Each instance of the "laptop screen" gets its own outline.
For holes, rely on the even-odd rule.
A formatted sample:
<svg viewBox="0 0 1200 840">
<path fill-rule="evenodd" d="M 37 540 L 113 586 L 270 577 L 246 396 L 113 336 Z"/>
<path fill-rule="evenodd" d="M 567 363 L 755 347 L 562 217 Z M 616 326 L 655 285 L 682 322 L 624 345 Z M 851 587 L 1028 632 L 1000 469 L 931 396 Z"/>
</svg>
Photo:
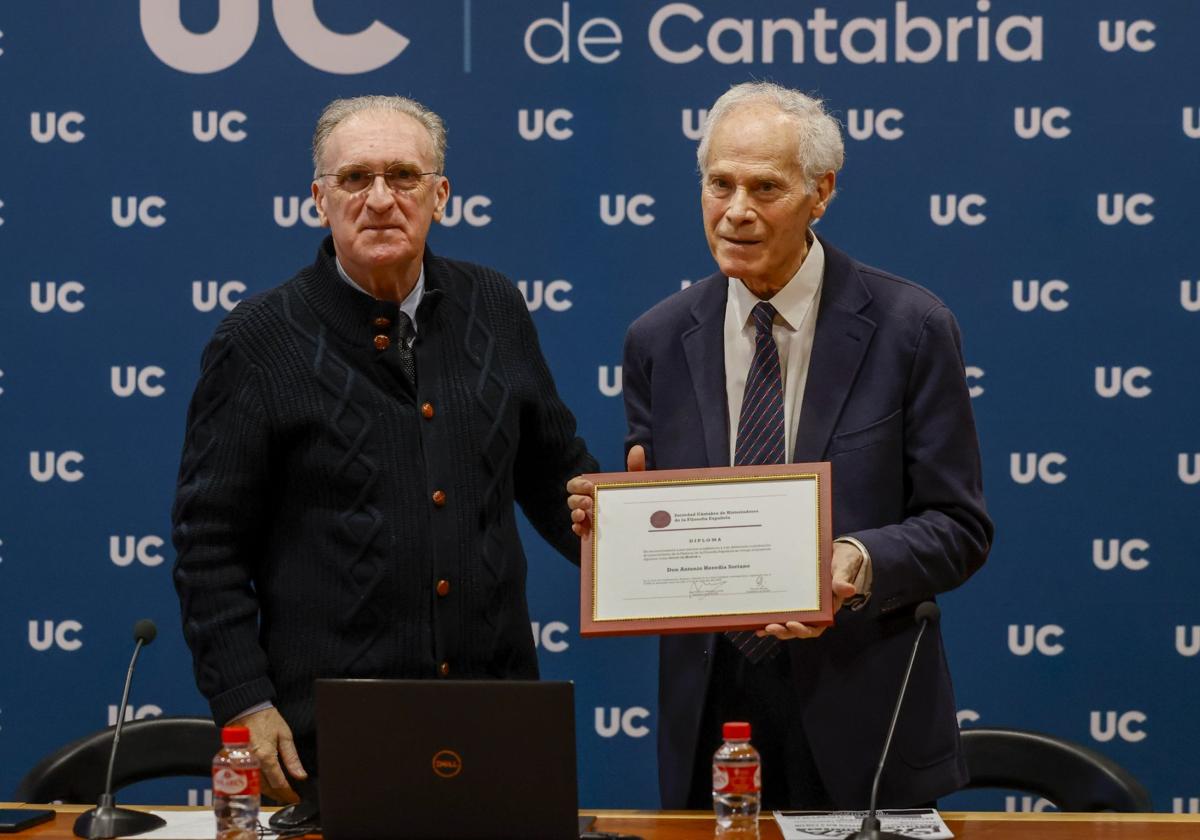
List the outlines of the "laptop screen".
<svg viewBox="0 0 1200 840">
<path fill-rule="evenodd" d="M 419 837 L 434 840 L 487 840 L 519 837 L 531 840 L 573 840 L 578 837 L 576 763 L 573 686 L 565 682 L 406 680 L 318 680 L 316 690 L 320 810 L 323 833 L 330 840 Z"/>
</svg>

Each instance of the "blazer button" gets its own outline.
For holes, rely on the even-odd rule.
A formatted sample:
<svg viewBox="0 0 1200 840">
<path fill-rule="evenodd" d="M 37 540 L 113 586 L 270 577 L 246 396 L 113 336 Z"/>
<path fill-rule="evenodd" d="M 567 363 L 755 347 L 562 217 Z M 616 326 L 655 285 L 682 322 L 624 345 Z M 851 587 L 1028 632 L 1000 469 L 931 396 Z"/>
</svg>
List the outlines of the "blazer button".
<svg viewBox="0 0 1200 840">
<path fill-rule="evenodd" d="M 450 586 L 449 581 L 445 579 L 440 579 L 436 585 L 436 592 L 438 596 L 443 597 L 447 596 L 450 590 Z"/>
<path fill-rule="evenodd" d="M 447 498 L 445 492 L 439 489 L 434 491 L 431 498 L 434 505 L 438 507 L 444 506 Z"/>
<path fill-rule="evenodd" d="M 440 676 L 445 677 L 449 675 L 450 669 L 449 662 L 443 661 L 438 667 L 438 671 Z"/>
<path fill-rule="evenodd" d="M 424 419 L 429 420 L 434 417 L 434 407 L 429 401 L 422 404 L 420 411 Z"/>
<path fill-rule="evenodd" d="M 374 346 L 378 351 L 386 350 L 390 344 L 390 340 L 389 336 L 382 334 L 374 336 Z"/>
<path fill-rule="evenodd" d="M 389 318 L 380 316 L 373 320 L 373 325 L 378 328 L 385 329 L 391 326 L 391 322 Z"/>
</svg>

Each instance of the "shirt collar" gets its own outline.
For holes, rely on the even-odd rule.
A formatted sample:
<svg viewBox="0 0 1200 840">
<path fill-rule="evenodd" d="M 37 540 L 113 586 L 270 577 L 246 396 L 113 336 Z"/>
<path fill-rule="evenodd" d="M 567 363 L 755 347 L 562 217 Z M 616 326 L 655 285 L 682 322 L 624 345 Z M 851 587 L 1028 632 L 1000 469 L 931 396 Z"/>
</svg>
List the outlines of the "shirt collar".
<svg viewBox="0 0 1200 840">
<path fill-rule="evenodd" d="M 415 328 L 417 310 L 425 290 L 425 270 L 424 263 L 422 263 L 420 274 L 412 290 L 399 305 L 399 309 L 408 315 Z M 352 279 L 345 270 L 339 259 L 335 255 L 335 263 L 337 271 L 342 280 L 363 294 L 373 298 L 373 296 Z"/>
<path fill-rule="evenodd" d="M 770 302 L 779 315 L 782 325 L 793 331 L 798 330 L 820 288 L 824 272 L 825 258 L 823 247 L 818 239 L 810 234 L 809 252 L 797 271 L 784 287 L 771 298 Z M 761 301 L 740 279 L 729 277 L 729 296 L 739 325 L 743 327 L 749 322 L 754 306 Z"/>
</svg>

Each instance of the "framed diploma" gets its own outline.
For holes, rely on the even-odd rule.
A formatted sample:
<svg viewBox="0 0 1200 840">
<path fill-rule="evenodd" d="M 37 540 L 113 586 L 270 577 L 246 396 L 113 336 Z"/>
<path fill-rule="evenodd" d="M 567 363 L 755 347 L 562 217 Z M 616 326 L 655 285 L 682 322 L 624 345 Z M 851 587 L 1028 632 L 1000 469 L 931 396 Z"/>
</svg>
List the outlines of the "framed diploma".
<svg viewBox="0 0 1200 840">
<path fill-rule="evenodd" d="M 581 541 L 581 636 L 698 632 L 758 628 L 791 620 L 820 625 L 832 623 L 830 464 L 819 463 L 592 474 L 584 476 L 594 484 L 591 533 Z"/>
</svg>

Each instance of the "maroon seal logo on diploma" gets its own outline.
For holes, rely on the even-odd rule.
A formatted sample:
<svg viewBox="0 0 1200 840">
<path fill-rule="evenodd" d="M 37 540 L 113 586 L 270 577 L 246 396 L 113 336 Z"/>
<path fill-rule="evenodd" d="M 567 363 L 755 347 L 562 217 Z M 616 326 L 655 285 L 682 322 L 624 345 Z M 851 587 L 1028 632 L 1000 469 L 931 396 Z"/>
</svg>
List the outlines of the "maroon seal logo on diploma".
<svg viewBox="0 0 1200 840">
<path fill-rule="evenodd" d="M 660 510 L 653 513 L 650 518 L 650 524 L 655 528 L 659 529 L 666 528 L 671 522 L 671 516 L 668 511 Z"/>
</svg>

